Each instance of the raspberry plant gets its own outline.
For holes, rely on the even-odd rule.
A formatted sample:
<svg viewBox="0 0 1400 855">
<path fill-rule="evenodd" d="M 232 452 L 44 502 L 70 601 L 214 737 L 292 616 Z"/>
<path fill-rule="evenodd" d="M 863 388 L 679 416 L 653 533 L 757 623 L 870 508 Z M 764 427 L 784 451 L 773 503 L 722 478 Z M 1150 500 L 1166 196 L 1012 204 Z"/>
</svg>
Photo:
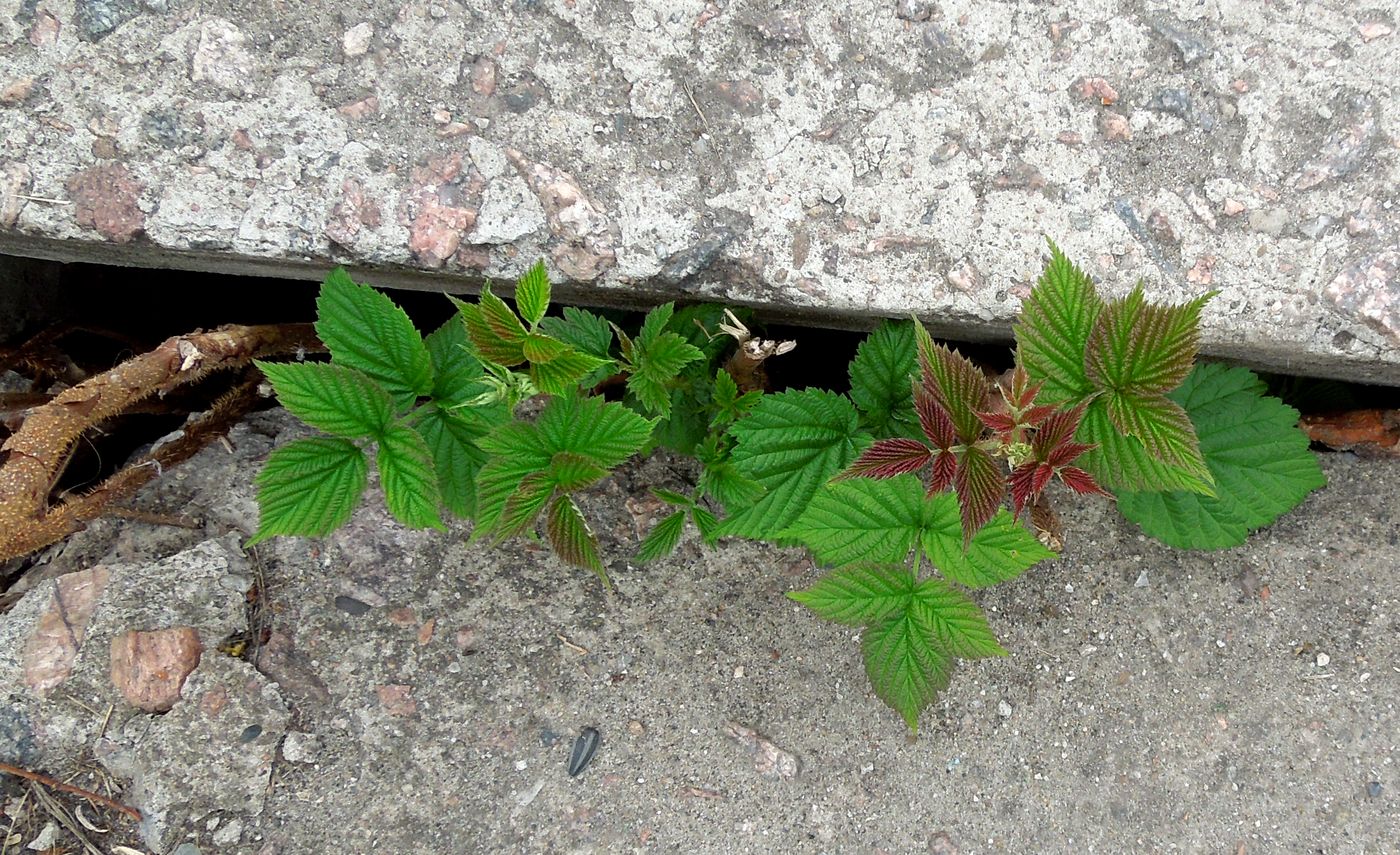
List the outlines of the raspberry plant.
<svg viewBox="0 0 1400 855">
<path fill-rule="evenodd" d="M 648 562 L 670 554 L 690 521 L 706 542 L 737 536 L 805 546 L 828 572 L 811 587 L 789 595 L 825 619 L 862 628 L 861 647 L 873 689 L 916 731 L 920 714 L 948 684 L 956 659 L 1007 655 L 969 592 L 1014 578 L 1060 548 L 1044 492 L 1055 480 L 1076 493 L 1115 496 L 1121 512 L 1155 537 L 1180 548 L 1216 549 L 1237 545 L 1325 483 L 1292 409 L 1263 394 L 1263 384 L 1247 369 L 1196 363 L 1199 315 L 1211 295 L 1177 306 L 1151 303 L 1140 286 L 1120 300 L 1103 300 L 1089 279 L 1052 244 L 1051 259 L 1016 323 L 1016 366 L 995 382 L 959 353 L 933 341 L 918 321 L 884 322 L 861 345 L 851 365 L 849 395 L 814 389 L 768 393 L 758 388 L 762 360 L 793 346 L 751 338 L 741 319 L 720 306 L 658 307 L 631 334 L 597 314 L 569 307 L 550 316 L 551 287 L 542 262 L 516 283 L 513 308 L 486 287 L 476 302 L 454 300 L 459 314 L 425 339 L 391 299 L 336 270 L 325 280 L 318 303 L 317 332 L 332 354 L 330 363 L 259 363 L 286 409 L 329 436 L 297 440 L 274 451 L 256 479 L 261 524 L 249 544 L 277 535 L 322 536 L 346 522 L 367 486 L 370 446 L 390 513 L 404 525 L 443 529 L 443 512 L 474 521 L 472 538 L 496 542 L 542 530 L 560 558 L 608 579 L 595 538 L 574 498 L 630 457 L 661 445 L 697 457 L 703 469 L 691 494 L 653 491 L 675 509 L 643 540 L 636 558 Z M 545 399 L 533 419 L 519 414 L 533 398 Z"/>
</svg>

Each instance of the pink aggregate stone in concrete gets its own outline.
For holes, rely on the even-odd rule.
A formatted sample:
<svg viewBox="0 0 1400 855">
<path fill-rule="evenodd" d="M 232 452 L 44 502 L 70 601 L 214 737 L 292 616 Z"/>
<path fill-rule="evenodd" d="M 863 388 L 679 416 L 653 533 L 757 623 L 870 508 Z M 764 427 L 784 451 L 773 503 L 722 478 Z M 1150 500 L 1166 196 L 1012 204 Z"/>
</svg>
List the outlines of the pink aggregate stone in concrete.
<svg viewBox="0 0 1400 855">
<path fill-rule="evenodd" d="M 71 674 L 76 657 L 85 637 L 87 625 L 98 601 L 109 580 L 108 567 L 99 565 L 83 571 L 62 576 L 57 581 L 52 601 L 42 616 L 26 644 L 24 658 L 24 677 L 27 687 L 44 697 Z"/>
<path fill-rule="evenodd" d="M 111 680 L 127 700 L 138 708 L 148 712 L 164 712 L 170 710 L 180 698 L 180 692 L 185 680 L 198 664 L 203 650 L 197 631 L 191 627 L 175 627 L 149 631 L 131 630 L 113 638 L 111 646 Z"/>
<path fill-rule="evenodd" d="M 66 184 L 67 191 L 75 206 L 75 219 L 81 225 L 96 229 L 106 239 L 119 243 L 129 242 L 145 230 L 145 216 L 136 203 L 143 187 L 122 164 L 104 164 L 80 171 L 71 176 Z"/>
<path fill-rule="evenodd" d="M 1400 251 L 1388 250 L 1359 260 L 1343 269 L 1325 289 L 1325 294 L 1341 311 L 1361 318 L 1376 329 L 1388 335 L 1400 346 Z"/>
</svg>

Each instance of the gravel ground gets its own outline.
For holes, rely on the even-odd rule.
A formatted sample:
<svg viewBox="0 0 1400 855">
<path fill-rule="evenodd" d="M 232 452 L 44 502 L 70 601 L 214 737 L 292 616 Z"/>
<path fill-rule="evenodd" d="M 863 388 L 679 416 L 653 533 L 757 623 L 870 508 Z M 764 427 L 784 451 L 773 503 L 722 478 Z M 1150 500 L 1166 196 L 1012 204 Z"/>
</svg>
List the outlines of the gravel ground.
<svg viewBox="0 0 1400 855">
<path fill-rule="evenodd" d="M 99 527 L 74 539 L 52 562 L 89 562 L 105 548 L 114 574 L 64 692 L 95 710 L 117 703 L 106 730 L 55 700 L 41 701 L 9 679 L 22 640 L 53 588 L 46 584 L 0 621 L 0 674 L 35 738 L 28 760 L 52 770 L 94 746 L 137 804 L 164 806 L 142 829 L 154 851 L 253 853 L 637 852 L 1393 852 L 1399 839 L 1400 599 L 1393 576 L 1400 559 L 1400 464 L 1333 454 L 1323 460 L 1331 485 L 1241 548 L 1217 553 L 1179 553 L 1147 540 L 1103 502 L 1060 497 L 1068 542 L 1063 556 L 979 597 L 1011 657 L 964 666 L 914 738 L 867 687 L 853 630 L 818 622 L 783 596 L 818 574 L 801 551 L 739 542 L 704 551 L 689 535 L 674 558 L 639 570 L 628 565 L 647 486 L 679 484 L 681 469 L 663 456 L 629 466 L 584 499 L 606 549 L 616 590 L 561 565 L 537 544 L 515 542 L 498 549 L 399 530 L 372 506 L 327 541 L 276 540 L 242 563 L 234 539 L 207 541 L 248 510 L 250 474 L 287 422 L 273 413 L 236 429 L 236 455 L 213 448 L 142 495 L 146 507 L 203 510 L 208 528 L 179 538 L 134 523 Z M 106 628 L 133 625 L 135 604 L 183 621 L 177 576 L 262 578 L 272 640 L 257 665 L 207 652 L 172 713 L 153 717 L 124 706 L 105 678 Z M 737 724 L 798 761 L 795 777 L 763 776 L 748 748 L 728 733 Z M 603 743 L 582 775 L 566 774 L 572 741 L 584 726 L 599 729 Z M 227 690 L 233 705 L 209 715 L 208 693 Z M 168 552 L 206 541 L 156 566 L 141 550 Z"/>
</svg>

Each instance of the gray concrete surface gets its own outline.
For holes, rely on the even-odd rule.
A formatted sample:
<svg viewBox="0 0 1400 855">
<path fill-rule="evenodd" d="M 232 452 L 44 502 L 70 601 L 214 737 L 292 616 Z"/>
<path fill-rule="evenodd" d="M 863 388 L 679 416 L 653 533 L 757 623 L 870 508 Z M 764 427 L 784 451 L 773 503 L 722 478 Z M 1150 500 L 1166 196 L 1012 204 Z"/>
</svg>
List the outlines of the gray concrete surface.
<svg viewBox="0 0 1400 855">
<path fill-rule="evenodd" d="M 817 576 L 802 552 L 737 542 L 705 551 L 688 535 L 675 558 L 643 569 L 629 565 L 650 486 L 679 486 L 687 473 L 665 456 L 630 464 L 583 498 L 617 588 L 608 595 L 590 574 L 563 567 L 538 545 L 517 541 L 495 551 L 466 543 L 460 528 L 444 537 L 402 531 L 373 506 L 325 542 L 277 539 L 244 558 L 235 547 L 254 519 L 250 477 L 271 446 L 301 432 L 277 411 L 235 428 L 232 453 L 215 446 L 145 490 L 138 508 L 203 515 L 203 531 L 101 522 L 44 556 L 52 572 L 105 565 L 108 575 L 69 676 L 44 699 L 28 687 L 22 654 L 54 592 L 45 582 L 0 621 L 0 754 L 57 772 L 92 751 L 154 816 L 143 829 L 153 853 L 193 842 L 201 853 L 711 852 L 972 853 L 1387 853 L 1400 851 L 1400 587 L 1400 464 L 1333 454 L 1322 461 L 1331 485 L 1239 549 L 1183 554 L 1146 540 L 1103 501 L 1057 496 L 1068 533 L 1063 557 L 978 597 L 1013 657 L 964 667 L 911 742 L 900 720 L 869 692 L 852 630 L 816 621 L 783 596 Z M 207 650 L 171 714 L 150 717 L 125 705 L 105 675 L 110 634 L 150 623 L 198 627 Z M 244 627 L 236 591 L 253 578 L 264 579 L 272 638 L 253 666 L 212 649 L 226 634 Z M 760 775 L 748 750 L 725 735 L 730 721 L 756 730 L 801 763 L 791 780 Z M 602 748 L 579 778 L 565 774 L 572 738 L 585 725 L 602 731 Z"/>
<path fill-rule="evenodd" d="M 515 274 L 543 255 L 574 301 L 635 304 L 695 295 L 851 325 L 915 310 L 957 338 L 1005 336 L 1050 234 L 1115 292 L 1144 277 L 1163 300 L 1221 291 L 1204 315 L 1206 351 L 1290 371 L 1400 384 L 1400 253 L 1397 11 L 1392 4 L 1080 0 L 1065 3 L 897 0 L 773 3 L 756 0 L 455 0 L 273 4 L 210 0 L 0 0 L 0 253 L 316 277 L 333 263 L 362 267 L 378 283 L 456 289 Z"/>
</svg>

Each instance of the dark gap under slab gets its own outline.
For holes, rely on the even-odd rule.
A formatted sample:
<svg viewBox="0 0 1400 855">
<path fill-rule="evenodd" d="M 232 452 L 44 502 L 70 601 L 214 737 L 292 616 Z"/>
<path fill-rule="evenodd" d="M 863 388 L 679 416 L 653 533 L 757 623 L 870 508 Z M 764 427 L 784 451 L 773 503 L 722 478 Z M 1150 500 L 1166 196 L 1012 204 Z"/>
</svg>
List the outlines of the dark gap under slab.
<svg viewBox="0 0 1400 855">
<path fill-rule="evenodd" d="M 60 262 L 0 256 L 0 353 L 57 324 L 71 327 L 59 346 L 84 372 L 98 373 L 173 336 L 228 324 L 311 322 L 315 317 L 316 283 L 300 280 Z M 172 395 L 174 414 L 142 413 L 127 415 L 77 449 L 58 489 L 78 491 L 116 471 L 132 453 L 182 425 L 185 413 L 201 410 L 224 388 L 216 379 Z M 798 342 L 794 355 L 771 359 L 765 366 L 774 389 L 816 387 L 842 392 L 849 390 L 848 366 L 865 332 L 765 322 L 760 312 L 750 324 L 763 337 Z M 1400 407 L 1400 389 L 1286 375 L 1264 375 L 1271 391 L 1306 414 L 1340 409 Z M 452 306 L 441 293 L 396 289 L 388 292 L 426 334 L 453 316 Z M 1012 348 L 998 343 L 951 341 L 951 345 L 990 370 L 999 371 L 1011 366 Z M 644 313 L 615 310 L 599 310 L 625 329 L 636 330 Z M 22 379 L 12 374 L 4 391 L 26 391 Z M 10 433 L 0 421 L 0 441 Z"/>
</svg>

